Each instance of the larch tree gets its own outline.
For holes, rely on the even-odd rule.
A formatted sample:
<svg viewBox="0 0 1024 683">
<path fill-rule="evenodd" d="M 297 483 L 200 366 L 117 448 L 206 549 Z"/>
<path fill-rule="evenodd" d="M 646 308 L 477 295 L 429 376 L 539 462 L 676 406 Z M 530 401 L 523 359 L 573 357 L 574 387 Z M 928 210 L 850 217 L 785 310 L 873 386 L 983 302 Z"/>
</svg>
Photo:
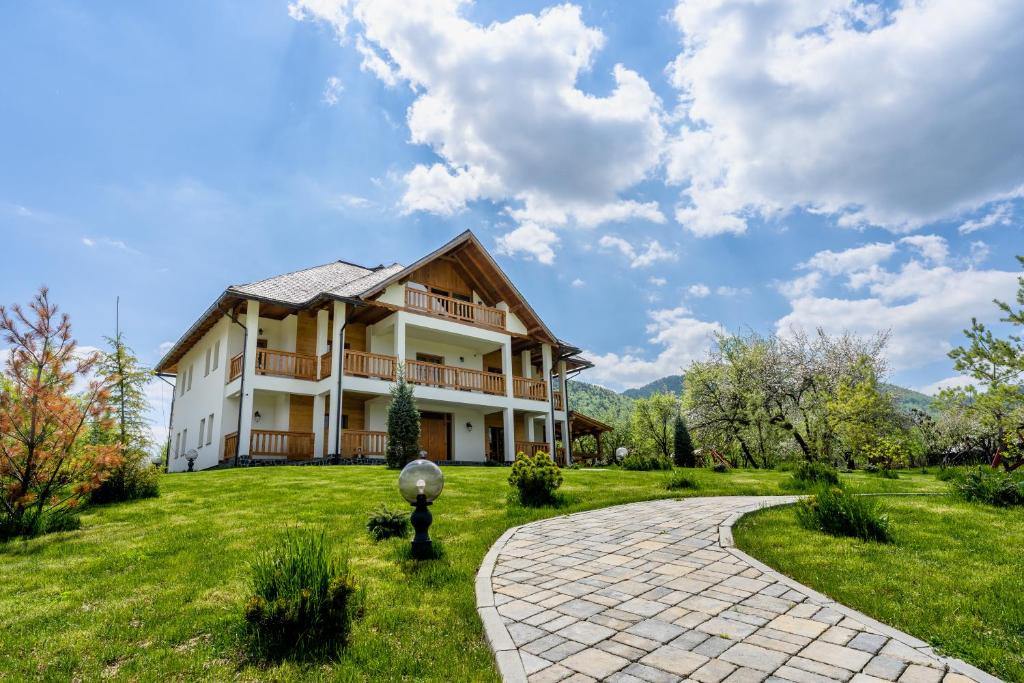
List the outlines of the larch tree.
<svg viewBox="0 0 1024 683">
<path fill-rule="evenodd" d="M 102 380 L 92 376 L 99 356 L 94 353 L 83 354 L 72 337 L 69 317 L 50 302 L 47 289 L 43 286 L 28 306 L 0 307 L 0 332 L 10 348 L 0 384 L 0 536 L 29 536 L 75 526 L 75 508 L 121 461 L 117 445 L 89 443 L 86 437 L 89 422 L 103 423 L 109 415 L 109 389 Z"/>
</svg>

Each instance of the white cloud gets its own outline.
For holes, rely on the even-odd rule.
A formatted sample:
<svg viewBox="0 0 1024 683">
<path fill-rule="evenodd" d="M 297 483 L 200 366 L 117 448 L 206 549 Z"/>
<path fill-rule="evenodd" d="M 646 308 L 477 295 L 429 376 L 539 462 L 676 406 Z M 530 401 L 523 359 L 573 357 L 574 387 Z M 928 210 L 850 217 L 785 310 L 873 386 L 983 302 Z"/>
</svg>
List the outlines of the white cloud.
<svg viewBox="0 0 1024 683">
<path fill-rule="evenodd" d="M 979 265 L 987 259 L 990 253 L 990 247 L 983 241 L 975 241 L 970 244 L 970 255 L 969 260 L 972 265 Z"/>
<path fill-rule="evenodd" d="M 881 263 L 892 257 L 897 252 L 897 245 L 893 243 L 873 243 L 837 252 L 829 250 L 819 251 L 804 263 L 800 264 L 800 268 L 818 270 L 831 275 L 847 274 L 868 269 Z"/>
<path fill-rule="evenodd" d="M 648 281 L 651 285 L 657 287 L 661 287 L 665 286 L 668 282 L 666 278 L 653 276 L 648 279 Z"/>
<path fill-rule="evenodd" d="M 137 256 L 143 253 L 131 247 L 121 240 L 107 237 L 100 237 L 96 238 L 86 237 L 82 237 L 81 243 L 88 248 L 94 248 L 98 247 L 121 251 Z"/>
<path fill-rule="evenodd" d="M 727 297 L 734 297 L 742 295 L 749 295 L 752 291 L 746 287 L 739 288 L 730 286 L 724 286 L 724 285 L 716 288 L 715 292 L 720 296 Z"/>
<path fill-rule="evenodd" d="M 778 283 L 776 286 L 779 292 L 787 298 L 794 299 L 812 295 L 816 291 L 820 284 L 822 277 L 820 272 L 815 271 L 788 281 Z"/>
<path fill-rule="evenodd" d="M 843 0 L 784 0 L 768 3 L 745 0 L 679 0 L 674 13 L 684 49 L 668 71 L 680 94 L 678 115 L 684 124 L 668 145 L 667 179 L 683 188 L 676 218 L 697 235 L 744 231 L 751 216 L 774 219 L 796 208 L 838 217 L 838 224 L 854 227 L 870 223 L 902 232 L 1023 194 L 1024 167 L 1024 129 L 1018 117 L 1024 105 L 1019 65 L 1024 63 L 1024 43 L 1017 28 L 1024 22 L 1024 3 L 1014 0 L 967 3 L 957 0 L 906 2 L 889 11 L 884 3 Z"/>
<path fill-rule="evenodd" d="M 96 243 L 93 239 L 87 237 L 83 237 L 81 240 L 82 244 L 87 247 L 94 247 Z"/>
<path fill-rule="evenodd" d="M 673 261 L 678 258 L 675 253 L 665 248 L 656 240 L 648 240 L 640 251 L 634 248 L 632 244 L 622 238 L 606 235 L 601 237 L 598 243 L 603 248 L 617 250 L 629 260 L 631 268 L 640 268 L 648 266 L 660 261 Z"/>
<path fill-rule="evenodd" d="M 585 286 L 586 282 L 578 277 L 571 282 L 571 286 L 575 288 L 581 288 Z"/>
<path fill-rule="evenodd" d="M 498 238 L 496 242 L 496 248 L 498 253 L 509 255 L 523 254 L 545 265 L 553 265 L 555 258 L 554 247 L 559 241 L 558 235 L 549 229 L 531 223 L 527 223 Z"/>
<path fill-rule="evenodd" d="M 961 224 L 958 229 L 960 234 L 968 234 L 998 225 L 1007 226 L 1012 225 L 1012 205 L 1008 203 L 1004 203 L 995 206 L 991 211 L 981 218 L 967 221 Z"/>
<path fill-rule="evenodd" d="M 606 39 L 600 30 L 585 25 L 579 7 L 566 4 L 482 26 L 464 17 L 465 0 L 354 0 L 350 15 L 346 3 L 301 1 L 291 4 L 292 17 L 327 20 L 343 35 L 350 19 L 359 25 L 355 48 L 363 55 L 363 68 L 389 85 L 406 82 L 416 94 L 407 116 L 411 143 L 427 146 L 441 158 L 439 163 L 417 165 L 405 175 L 406 190 L 401 201 L 404 212 L 425 211 L 452 216 L 474 200 L 504 202 L 519 225 L 533 224 L 546 229 L 576 225 L 584 227 L 632 219 L 665 221 L 657 202 L 640 202 L 621 196 L 660 168 L 665 138 L 662 104 L 645 79 L 619 63 L 612 70 L 613 85 L 607 94 L 595 95 L 579 89 L 578 80 L 590 67 Z"/>
<path fill-rule="evenodd" d="M 322 96 L 322 101 L 329 106 L 335 106 L 340 100 L 341 93 L 345 90 L 340 78 L 336 76 L 331 76 L 327 78 Z"/>
<path fill-rule="evenodd" d="M 298 21 L 305 19 L 318 19 L 326 22 L 333 26 L 340 42 L 344 42 L 346 29 L 349 19 L 347 10 L 348 6 L 348 0 L 295 0 L 288 5 L 288 13 L 291 18 Z"/>
<path fill-rule="evenodd" d="M 162 358 L 173 347 L 175 342 L 171 341 L 164 341 L 159 344 L 158 349 L 159 354 Z"/>
<path fill-rule="evenodd" d="M 948 388 L 966 387 L 972 384 L 978 385 L 976 381 L 969 377 L 958 375 L 942 379 L 919 388 L 920 392 L 930 396 L 935 396 L 942 390 Z"/>
<path fill-rule="evenodd" d="M 947 241 L 939 235 L 913 235 L 901 239 L 900 244 L 908 244 L 917 249 L 922 256 L 937 265 L 944 264 L 947 258 L 949 250 Z"/>
<path fill-rule="evenodd" d="M 349 194 L 343 194 L 337 199 L 341 206 L 353 209 L 365 209 L 373 206 L 373 202 L 365 197 Z"/>
<path fill-rule="evenodd" d="M 678 374 L 692 361 L 703 357 L 712 344 L 714 334 L 725 331 L 720 323 L 699 320 L 692 317 L 690 311 L 684 307 L 649 311 L 651 322 L 647 328 L 650 343 L 662 348 L 654 359 L 645 358 L 638 352 L 596 354 L 592 352 L 586 352 L 585 356 L 595 362 L 595 367 L 585 372 L 585 379 L 615 388 L 639 386 L 670 374 Z"/>
<path fill-rule="evenodd" d="M 708 296 L 711 292 L 709 287 L 700 283 L 692 285 L 686 290 L 689 296 L 697 298 L 703 298 Z"/>
</svg>

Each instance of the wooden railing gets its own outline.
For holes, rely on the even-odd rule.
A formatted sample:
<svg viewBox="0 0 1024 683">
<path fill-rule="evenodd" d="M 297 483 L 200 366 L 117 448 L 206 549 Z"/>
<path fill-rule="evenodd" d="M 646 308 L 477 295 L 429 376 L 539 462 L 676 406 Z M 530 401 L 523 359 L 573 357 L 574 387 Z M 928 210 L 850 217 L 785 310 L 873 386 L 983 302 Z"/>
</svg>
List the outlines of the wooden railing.
<svg viewBox="0 0 1024 683">
<path fill-rule="evenodd" d="M 299 459 L 312 457 L 313 453 L 314 436 L 312 432 L 303 432 L 260 430 L 252 430 L 251 435 L 250 455 L 286 456 L 290 459 Z"/>
<path fill-rule="evenodd" d="M 224 440 L 224 449 L 222 459 L 227 460 L 232 458 L 235 456 L 238 442 L 238 432 L 233 432 L 225 435 Z"/>
<path fill-rule="evenodd" d="M 515 446 L 516 454 L 523 453 L 527 455 L 534 455 L 538 452 L 549 452 L 550 448 L 549 444 L 545 441 L 516 441 Z"/>
<path fill-rule="evenodd" d="M 228 377 L 227 381 L 229 382 L 238 377 L 241 376 L 243 369 L 243 353 L 240 353 L 230 359 Z"/>
<path fill-rule="evenodd" d="M 256 358 L 256 374 L 294 377 L 292 378 L 315 380 L 317 376 L 317 360 L 315 356 L 284 351 L 265 349 L 257 349 Z"/>
<path fill-rule="evenodd" d="M 407 286 L 405 298 L 406 306 L 411 309 L 476 325 L 503 330 L 506 328 L 506 313 L 499 309 L 472 303 L 418 289 L 414 289 Z"/>
<path fill-rule="evenodd" d="M 448 388 L 465 391 L 477 391 L 490 394 L 505 395 L 505 377 L 501 374 L 474 370 L 411 360 L 407 360 L 405 364 L 406 377 L 408 381 L 415 384 Z"/>
<path fill-rule="evenodd" d="M 378 431 L 343 430 L 342 434 L 342 457 L 360 457 L 370 455 L 384 455 L 386 451 L 387 433 Z"/>
<path fill-rule="evenodd" d="M 555 410 L 563 410 L 564 406 L 563 395 L 561 391 L 552 391 L 553 401 Z"/>
<path fill-rule="evenodd" d="M 547 383 L 543 380 L 538 380 L 513 376 L 513 395 L 518 398 L 522 398 L 543 401 L 547 400 Z"/>
<path fill-rule="evenodd" d="M 397 359 L 393 356 L 356 351 L 346 350 L 344 368 L 345 374 L 349 375 L 378 378 L 388 380 L 394 380 L 396 376 Z"/>
<path fill-rule="evenodd" d="M 320 372 L 320 380 L 330 376 L 333 362 L 332 357 L 332 351 L 328 351 L 320 356 L 319 366 Z"/>
</svg>

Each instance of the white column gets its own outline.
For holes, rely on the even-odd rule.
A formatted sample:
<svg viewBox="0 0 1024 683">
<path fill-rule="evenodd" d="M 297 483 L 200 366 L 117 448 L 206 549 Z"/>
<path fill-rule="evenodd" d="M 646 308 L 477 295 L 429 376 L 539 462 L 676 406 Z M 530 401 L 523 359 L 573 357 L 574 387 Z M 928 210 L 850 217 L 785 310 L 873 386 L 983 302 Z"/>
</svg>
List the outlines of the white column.
<svg viewBox="0 0 1024 683">
<path fill-rule="evenodd" d="M 526 440 L 531 442 L 535 441 L 535 425 L 533 416 L 528 414 L 524 414 L 524 423 Z"/>
<path fill-rule="evenodd" d="M 558 362 L 558 370 L 563 400 L 563 406 L 565 418 L 562 422 L 563 447 L 565 451 L 566 465 L 572 464 L 571 442 L 568 399 L 567 383 L 566 362 L 563 360 Z"/>
<path fill-rule="evenodd" d="M 394 334 L 394 353 L 397 359 L 397 363 L 405 365 L 406 359 L 406 314 L 401 311 L 395 313 Z"/>
<path fill-rule="evenodd" d="M 243 376 L 242 383 L 245 389 L 239 399 L 241 403 L 240 417 L 238 433 L 239 445 L 238 449 L 239 455 L 248 455 L 250 450 L 252 425 L 255 369 L 256 365 L 257 342 L 259 331 L 259 302 L 255 300 L 247 300 L 245 325 L 246 329 L 244 355 Z"/>
<path fill-rule="evenodd" d="M 323 419 L 325 394 L 318 394 L 314 396 L 313 405 L 313 422 L 314 446 L 314 457 L 319 458 L 323 456 L 324 452 L 324 421 Z"/>
<path fill-rule="evenodd" d="M 503 408 L 504 426 L 504 442 L 505 458 L 506 462 L 510 462 L 514 461 L 516 456 L 515 447 L 514 411 L 511 407 Z"/>
<path fill-rule="evenodd" d="M 340 385 L 343 377 L 344 339 L 344 325 L 346 317 L 346 303 L 335 301 L 333 305 L 333 317 L 331 325 L 332 351 L 332 384 L 330 394 L 328 441 L 327 452 L 332 455 L 340 455 L 340 438 L 342 393 Z"/>
<path fill-rule="evenodd" d="M 325 307 L 317 312 L 316 323 L 316 354 L 318 358 L 327 351 L 329 336 L 329 312 Z"/>
<path fill-rule="evenodd" d="M 512 365 L 511 340 L 510 338 L 505 342 L 501 346 L 502 354 L 502 366 L 505 377 L 505 381 L 506 397 L 510 399 L 514 398 L 514 375 Z"/>
<path fill-rule="evenodd" d="M 532 378 L 532 369 L 531 354 L 530 350 L 523 350 L 521 353 L 522 376 L 529 379 Z"/>
<path fill-rule="evenodd" d="M 555 449 L 554 426 L 551 415 L 552 409 L 551 405 L 553 388 L 552 383 L 552 350 L 550 344 L 542 344 L 541 348 L 542 354 L 542 366 L 543 378 L 548 388 L 548 397 L 549 405 L 544 417 L 546 436 L 548 442 L 550 455 L 555 458 Z"/>
</svg>

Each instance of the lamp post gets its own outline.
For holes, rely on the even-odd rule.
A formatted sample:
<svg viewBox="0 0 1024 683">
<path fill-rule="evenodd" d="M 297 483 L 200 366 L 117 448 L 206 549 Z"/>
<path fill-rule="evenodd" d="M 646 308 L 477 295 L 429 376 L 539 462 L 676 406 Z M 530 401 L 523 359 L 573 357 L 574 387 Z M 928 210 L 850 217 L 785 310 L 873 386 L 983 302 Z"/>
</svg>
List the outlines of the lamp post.
<svg viewBox="0 0 1024 683">
<path fill-rule="evenodd" d="M 620 463 L 627 456 L 629 452 L 627 448 L 620 446 L 615 451 L 616 461 Z"/>
<path fill-rule="evenodd" d="M 432 543 L 428 531 L 433 519 L 429 507 L 442 491 L 444 479 L 441 469 L 434 462 L 421 458 L 410 462 L 403 468 L 399 478 L 399 489 L 404 498 L 415 508 L 411 516 L 411 520 L 415 533 L 412 543 L 412 555 L 414 559 L 428 559 L 433 556 Z"/>
</svg>

